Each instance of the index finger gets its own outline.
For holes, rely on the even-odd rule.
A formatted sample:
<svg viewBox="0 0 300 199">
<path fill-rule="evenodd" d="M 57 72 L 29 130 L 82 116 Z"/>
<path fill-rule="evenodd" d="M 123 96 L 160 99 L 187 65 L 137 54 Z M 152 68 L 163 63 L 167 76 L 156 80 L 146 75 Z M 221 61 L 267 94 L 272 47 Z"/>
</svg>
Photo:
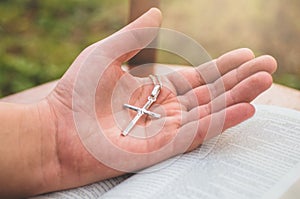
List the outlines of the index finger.
<svg viewBox="0 0 300 199">
<path fill-rule="evenodd" d="M 212 83 L 223 75 L 234 69 L 239 67 L 239 66 L 255 57 L 252 51 L 246 48 L 241 48 L 243 49 L 239 49 L 231 51 L 210 62 L 208 62 L 197 67 L 189 68 L 173 72 L 167 75 L 167 79 L 173 84 L 176 89 L 177 94 L 180 95 L 184 94 L 190 90 L 197 87 L 208 83 Z"/>
</svg>

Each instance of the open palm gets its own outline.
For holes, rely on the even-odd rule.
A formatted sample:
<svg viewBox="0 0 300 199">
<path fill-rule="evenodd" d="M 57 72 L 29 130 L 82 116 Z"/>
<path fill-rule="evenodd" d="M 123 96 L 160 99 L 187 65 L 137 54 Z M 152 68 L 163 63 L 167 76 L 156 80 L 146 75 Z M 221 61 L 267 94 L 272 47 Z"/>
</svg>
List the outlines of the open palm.
<svg viewBox="0 0 300 199">
<path fill-rule="evenodd" d="M 149 43 L 155 37 L 155 33 L 150 33 L 143 37 L 136 35 L 125 37 L 120 33 L 140 28 L 159 27 L 161 20 L 160 12 L 156 9 L 152 9 L 137 20 L 107 39 L 94 44 L 89 47 L 82 52 L 59 82 L 56 88 L 47 98 L 48 103 L 51 107 L 56 125 L 56 148 L 59 165 L 58 171 L 61 177 L 57 182 L 57 188 L 67 188 L 79 186 L 145 167 L 156 163 L 169 157 L 194 149 L 206 139 L 219 134 L 225 130 L 251 117 L 254 113 L 254 109 L 250 103 L 253 99 L 270 86 L 272 82 L 270 74 L 276 70 L 276 62 L 269 55 L 256 58 L 249 49 L 239 49 L 225 54 L 217 59 L 196 68 L 190 68 L 172 72 L 161 77 L 163 86 L 156 102 L 150 107 L 149 111 L 161 114 L 162 118 L 158 119 L 143 115 L 127 137 L 120 135 L 137 112 L 123 108 L 124 102 L 139 107 L 144 105 L 153 88 L 153 82 L 148 78 L 141 78 L 135 77 L 121 69 L 121 65 Z M 136 49 L 120 56 L 119 49 L 132 47 Z M 113 58 L 113 62 L 105 58 Z M 97 66 L 100 72 L 94 70 Z"/>
</svg>

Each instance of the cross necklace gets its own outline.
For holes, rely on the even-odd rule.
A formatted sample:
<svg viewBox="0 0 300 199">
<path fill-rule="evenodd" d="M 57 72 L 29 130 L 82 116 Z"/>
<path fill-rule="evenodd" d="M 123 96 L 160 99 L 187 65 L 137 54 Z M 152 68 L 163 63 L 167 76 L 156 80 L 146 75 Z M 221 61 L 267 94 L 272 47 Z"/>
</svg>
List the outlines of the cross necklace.
<svg viewBox="0 0 300 199">
<path fill-rule="evenodd" d="M 123 136 L 125 136 L 129 134 L 129 133 L 133 128 L 137 122 L 144 114 L 147 115 L 148 115 L 154 118 L 160 118 L 161 116 L 160 114 L 149 111 L 147 109 L 156 101 L 162 87 L 162 83 L 158 75 L 149 75 L 150 79 L 153 81 L 154 85 L 154 87 L 150 95 L 149 97 L 148 95 L 148 100 L 142 108 L 137 107 L 132 105 L 126 104 L 123 105 L 124 108 L 127 108 L 136 111 L 137 113 L 135 116 L 126 128 L 122 133 Z"/>
</svg>

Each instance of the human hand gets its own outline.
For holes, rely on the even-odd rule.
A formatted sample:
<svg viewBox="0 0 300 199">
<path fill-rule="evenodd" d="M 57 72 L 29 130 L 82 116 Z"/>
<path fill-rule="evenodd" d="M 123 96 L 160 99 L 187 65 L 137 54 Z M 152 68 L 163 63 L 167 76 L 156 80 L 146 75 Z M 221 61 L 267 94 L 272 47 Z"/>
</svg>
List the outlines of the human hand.
<svg viewBox="0 0 300 199">
<path fill-rule="evenodd" d="M 79 186 L 139 169 L 156 163 L 167 158 L 196 148 L 206 139 L 219 134 L 225 130 L 251 117 L 254 113 L 254 109 L 250 102 L 258 95 L 271 86 L 272 82 L 271 74 L 276 70 L 276 61 L 270 56 L 255 57 L 249 49 L 239 49 L 225 54 L 217 59 L 196 68 L 191 68 L 175 71 L 162 77 L 163 87 L 157 100 L 150 110 L 162 114 L 161 119 L 154 119 L 144 116 L 137 122 L 138 130 L 133 129 L 129 136 L 123 137 L 121 133 L 135 113 L 121 107 L 125 102 L 139 107 L 143 106 L 152 90 L 153 84 L 149 78 L 137 78 L 122 70 L 121 65 L 152 41 L 155 36 L 155 32 L 145 32 L 145 37 L 125 33 L 138 28 L 157 27 L 161 24 L 161 13 L 156 9 L 152 9 L 140 18 L 117 33 L 106 39 L 90 46 L 81 53 L 58 83 L 52 93 L 46 98 L 47 104 L 44 109 L 50 108 L 52 113 L 48 120 L 55 125 L 55 144 L 54 171 L 45 175 L 52 184 L 51 189 L 56 190 Z M 130 51 L 120 56 L 119 49 Z M 97 81 L 96 87 L 92 88 L 87 85 Z M 101 125 L 101 132 L 96 128 L 96 124 Z M 111 64 L 107 58 L 116 58 Z M 92 71 L 82 69 L 89 65 Z M 93 71 L 97 66 L 100 72 Z M 95 74 L 101 74 L 101 79 Z"/>
</svg>

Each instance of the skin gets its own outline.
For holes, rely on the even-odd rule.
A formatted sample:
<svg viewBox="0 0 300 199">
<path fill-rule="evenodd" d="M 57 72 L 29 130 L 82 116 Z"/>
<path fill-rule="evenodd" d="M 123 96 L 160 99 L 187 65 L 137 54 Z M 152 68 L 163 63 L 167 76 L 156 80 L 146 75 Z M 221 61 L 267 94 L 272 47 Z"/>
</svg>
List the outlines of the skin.
<svg viewBox="0 0 300 199">
<path fill-rule="evenodd" d="M 75 96 L 84 99 L 86 88 L 77 89 L 74 96 L 74 89 L 78 78 L 83 83 L 90 78 L 94 78 L 79 69 L 86 64 L 97 64 L 100 68 L 104 65 L 102 57 L 96 56 L 102 53 L 108 56 L 124 44 L 137 46 L 137 49 L 142 49 L 153 39 L 155 33 L 142 40 L 118 37 L 117 34 L 134 29 L 148 27 L 159 27 L 162 19 L 160 11 L 156 9 L 151 9 L 138 19 L 107 39 L 96 43 L 86 48 L 76 59 L 65 74 L 57 83 L 56 87 L 43 99 L 33 102 L 25 104 L 14 103 L 17 99 L 11 98 L 5 102 L 0 102 L 0 197 L 25 197 L 53 191 L 76 187 L 113 177 L 151 165 L 180 153 L 192 150 L 199 146 L 204 140 L 221 133 L 225 130 L 240 123 L 253 116 L 255 109 L 250 103 L 257 96 L 271 86 L 272 82 L 271 74 L 276 70 L 276 61 L 270 56 L 261 56 L 256 58 L 250 49 L 239 49 L 227 53 L 207 64 L 194 68 L 184 69 L 161 77 L 164 85 L 157 101 L 150 111 L 162 113 L 162 118 L 156 120 L 143 116 L 137 124 L 142 127 L 150 126 L 149 128 L 142 128 L 143 139 L 132 136 L 121 136 L 122 128 L 118 127 L 114 118 L 115 113 L 121 118 L 127 117 L 129 111 L 130 117 L 134 117 L 135 112 L 120 108 L 115 111 L 111 108 L 111 101 L 114 95 L 113 90 L 117 90 L 117 97 L 121 99 L 128 97 L 128 92 L 132 91 L 132 85 L 137 87 L 126 103 L 142 106 L 154 86 L 149 78 L 140 78 L 134 77 L 121 69 L 121 64 L 125 62 L 139 51 L 135 50 L 116 58 L 106 69 L 99 83 L 95 93 L 96 104 L 95 114 L 99 123 L 103 128 L 102 133 L 109 142 L 111 147 L 117 147 L 130 154 L 145 154 L 145 159 L 125 160 L 126 169 L 118 169 L 118 163 L 114 159 L 123 158 L 122 154 L 112 151 L 111 160 L 117 167 L 110 167 L 96 158 L 102 154 L 91 155 L 80 139 L 73 116 L 74 112 L 80 116 L 84 114 L 94 114 L 85 106 L 74 109 L 72 102 Z M 149 153 L 161 150 L 166 145 L 170 147 L 153 158 L 147 158 Z M 92 135 L 97 133 L 95 129 L 86 126 L 85 133 Z M 165 122 L 158 132 L 152 133 L 150 125 L 156 127 Z M 203 76 L 209 74 L 211 67 L 218 71 L 218 75 Z M 37 92 L 36 98 L 40 97 Z"/>
</svg>

